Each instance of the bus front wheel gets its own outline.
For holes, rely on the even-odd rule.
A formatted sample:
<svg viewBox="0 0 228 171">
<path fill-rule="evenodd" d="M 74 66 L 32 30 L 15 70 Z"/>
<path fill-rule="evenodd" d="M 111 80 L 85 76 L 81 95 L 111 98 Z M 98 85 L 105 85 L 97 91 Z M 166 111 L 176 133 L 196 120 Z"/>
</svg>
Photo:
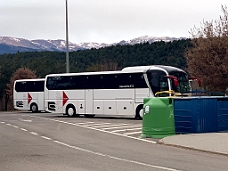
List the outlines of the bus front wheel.
<svg viewBox="0 0 228 171">
<path fill-rule="evenodd" d="M 38 112 L 38 106 L 34 103 L 32 103 L 30 107 L 30 110 L 34 113 Z"/>
<path fill-rule="evenodd" d="M 66 108 L 66 114 L 71 117 L 74 116 L 76 116 L 76 110 L 74 106 L 72 105 L 68 105 Z"/>
<path fill-rule="evenodd" d="M 139 120 L 141 120 L 143 116 L 143 104 L 140 104 L 136 109 L 136 111 L 135 118 Z"/>
</svg>

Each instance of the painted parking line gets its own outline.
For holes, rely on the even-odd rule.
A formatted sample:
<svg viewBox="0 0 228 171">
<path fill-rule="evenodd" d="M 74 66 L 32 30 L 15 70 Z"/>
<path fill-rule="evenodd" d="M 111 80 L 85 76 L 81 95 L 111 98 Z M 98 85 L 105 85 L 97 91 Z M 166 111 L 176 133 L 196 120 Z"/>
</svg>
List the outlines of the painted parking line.
<svg viewBox="0 0 228 171">
<path fill-rule="evenodd" d="M 116 130 L 110 132 L 114 132 L 113 133 L 119 132 L 130 131 L 137 130 L 141 130 L 143 128 L 139 127 L 141 128 L 132 128 L 128 129 Z"/>
<path fill-rule="evenodd" d="M 72 123 L 68 122 L 55 119 L 47 118 L 47 120 L 54 121 L 54 122 L 63 123 L 69 125 L 80 127 L 82 128 L 86 128 L 94 130 L 105 133 L 111 134 L 113 135 L 125 137 L 141 141 L 150 143 L 157 144 L 157 142 L 152 140 L 145 139 L 132 136 L 125 135 L 123 134 L 117 133 L 102 129 L 100 129 L 93 127 L 86 127 L 86 126 L 82 124 Z M 37 119 L 42 119 L 42 117 L 34 116 L 27 115 L 28 117 L 39 118 Z M 126 124 L 124 125 L 128 125 L 130 124 Z"/>
<path fill-rule="evenodd" d="M 137 127 L 141 125 L 132 125 L 126 124 L 126 125 L 114 127 L 102 128 L 105 130 L 115 129 L 124 128 L 133 127 Z"/>
<path fill-rule="evenodd" d="M 95 124 L 91 124 L 92 127 L 98 128 L 107 127 L 108 124 L 108 126 L 112 123 L 99 123 Z"/>
<path fill-rule="evenodd" d="M 136 132 L 132 132 L 124 133 L 124 135 L 132 135 L 141 134 L 142 132 L 143 131 L 140 131 Z"/>
</svg>

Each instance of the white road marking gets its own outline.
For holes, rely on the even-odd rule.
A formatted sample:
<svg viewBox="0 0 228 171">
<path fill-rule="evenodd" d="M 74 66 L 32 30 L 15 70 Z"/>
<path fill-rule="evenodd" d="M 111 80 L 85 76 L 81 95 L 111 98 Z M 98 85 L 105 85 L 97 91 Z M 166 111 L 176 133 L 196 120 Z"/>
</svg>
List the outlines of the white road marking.
<svg viewBox="0 0 228 171">
<path fill-rule="evenodd" d="M 90 126 L 98 128 L 103 127 L 107 127 L 105 126 L 112 124 L 110 123 L 98 123 L 96 124 L 91 124 Z"/>
<path fill-rule="evenodd" d="M 102 128 L 107 128 L 111 126 L 119 126 L 119 125 L 123 125 L 123 124 L 119 124 L 119 125 L 117 125 L 115 124 L 115 125 L 112 125 L 112 123 L 105 123 L 103 125 L 100 125 L 100 126 L 93 126 L 94 128 L 99 128 L 102 129 Z M 107 126 L 109 126 L 107 127 Z"/>
<path fill-rule="evenodd" d="M 65 121 L 57 120 L 53 119 L 53 121 L 56 121 L 62 123 L 67 123 Z M 50 120 L 50 119 L 49 118 L 49 120 Z"/>
<path fill-rule="evenodd" d="M 127 125 L 125 126 L 121 126 L 115 127 L 103 128 L 101 128 L 105 130 L 114 129 L 124 128 L 131 127 L 137 127 L 141 125 Z"/>
<path fill-rule="evenodd" d="M 124 135 L 132 135 L 142 133 L 142 131 L 137 131 L 139 132 L 132 132 L 124 133 Z"/>
<path fill-rule="evenodd" d="M 75 123 L 78 125 L 82 125 L 94 123 L 95 122 L 84 122 L 80 123 Z"/>
<path fill-rule="evenodd" d="M 38 133 L 33 132 L 29 132 L 33 135 L 38 135 Z"/>
<path fill-rule="evenodd" d="M 15 125 L 13 125 L 13 127 L 18 129 L 19 127 Z"/>
<path fill-rule="evenodd" d="M 114 135 L 125 137 L 137 140 L 146 142 L 155 144 L 158 142 L 154 141 L 145 139 L 134 137 L 128 136 L 123 134 L 113 133 L 109 131 L 99 129 L 91 127 L 85 127 L 84 125 L 80 125 L 77 124 L 73 125 L 79 127 L 83 128 L 87 128 L 101 132 L 102 132 Z M 62 123 L 70 125 L 72 125 L 72 123 L 66 122 L 60 120 L 48 118 L 48 120 Z M 29 117 L 33 117 L 37 118 L 42 119 L 42 117 L 33 116 L 27 115 Z"/>
<path fill-rule="evenodd" d="M 113 125 L 108 125 L 108 128 L 106 124 L 104 128 L 100 127 L 98 128 L 102 128 L 104 130 L 110 128 L 112 128 L 124 126 L 131 126 L 128 124 L 117 124 Z"/>
<path fill-rule="evenodd" d="M 171 171 L 182 171 L 180 170 L 179 170 L 171 168 L 155 165 L 153 165 L 145 163 L 132 160 L 130 160 L 126 159 L 113 156 L 101 153 L 96 152 L 89 150 L 85 149 L 75 146 L 70 145 L 56 140 L 52 142 L 71 148 L 77 150 L 89 153 L 96 155 L 102 156 L 103 157 L 107 157 L 111 159 L 117 160 L 125 162 L 132 163 L 139 165 L 148 167 L 153 168 L 164 170 Z"/>
<path fill-rule="evenodd" d="M 77 124 L 73 123 L 67 123 L 70 125 L 77 126 Z M 65 122 L 64 121 L 64 123 L 65 123 Z"/>
<path fill-rule="evenodd" d="M 179 170 L 171 168 L 155 165 L 153 165 L 145 163 L 132 160 L 130 160 L 113 156 L 100 153 L 85 149 L 75 146 L 70 145 L 56 140 L 53 140 L 53 142 L 73 149 L 78 150 L 89 153 L 97 155 L 104 157 L 107 157 L 111 159 L 127 162 L 148 167 L 153 168 L 164 170 L 171 171 L 182 171 L 180 170 Z M 155 142 L 144 140 L 137 138 L 131 137 L 131 138 L 152 143 L 157 143 Z M 42 138 L 48 140 L 52 140 L 51 138 L 44 136 L 39 136 Z M 104 130 L 100 130 L 95 128 L 91 128 L 89 129 L 97 130 L 103 132 L 110 133 Z M 66 124 L 73 125 L 81 127 L 85 127 L 66 122 L 63 122 Z M 29 132 L 34 135 L 38 135 L 40 134 L 33 132 Z M 19 128 L 24 131 L 29 131 L 23 128 Z M 119 135 L 123 136 L 124 135 L 113 133 L 110 134 Z M 62 122 L 58 120 L 54 120 L 54 121 L 59 122 L 61 123 Z M 5 125 L 12 126 L 11 124 L 7 124 Z M 51 120 L 53 121 L 53 119 L 48 119 Z"/>
<path fill-rule="evenodd" d="M 45 136 L 41 136 L 42 138 L 48 140 L 53 140 L 50 138 Z"/>
<path fill-rule="evenodd" d="M 165 170 L 172 171 L 181 171 L 183 170 L 172 169 L 174 168 L 163 167 L 161 166 L 148 164 L 144 163 L 131 160 L 129 160 L 121 158 L 111 156 L 107 156 L 110 158 L 123 161 L 132 163 L 145 166 L 153 168 Z"/>
<path fill-rule="evenodd" d="M 118 130 L 110 131 L 114 133 L 117 132 L 122 132 L 127 131 L 138 130 L 143 129 L 141 127 L 139 128 L 134 128 L 128 129 Z"/>
<path fill-rule="evenodd" d="M 1 122 L 3 124 L 6 122 Z"/>
<path fill-rule="evenodd" d="M 18 119 L 25 122 L 32 122 L 32 120 L 25 120 L 21 118 Z"/>
<path fill-rule="evenodd" d="M 29 130 L 22 128 L 20 128 L 21 130 L 27 132 Z"/>
</svg>

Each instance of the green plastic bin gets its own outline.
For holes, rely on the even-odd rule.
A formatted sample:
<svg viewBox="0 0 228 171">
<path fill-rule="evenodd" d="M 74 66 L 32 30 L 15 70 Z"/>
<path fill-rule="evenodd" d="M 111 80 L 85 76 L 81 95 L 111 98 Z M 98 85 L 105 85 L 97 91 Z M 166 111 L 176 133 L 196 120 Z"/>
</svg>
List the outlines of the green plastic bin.
<svg viewBox="0 0 228 171">
<path fill-rule="evenodd" d="M 144 113 L 142 124 L 142 133 L 141 137 L 144 138 L 161 138 L 175 134 L 174 114 L 173 100 L 172 98 L 156 97 L 154 98 L 145 98 L 144 100 L 143 115 Z"/>
</svg>

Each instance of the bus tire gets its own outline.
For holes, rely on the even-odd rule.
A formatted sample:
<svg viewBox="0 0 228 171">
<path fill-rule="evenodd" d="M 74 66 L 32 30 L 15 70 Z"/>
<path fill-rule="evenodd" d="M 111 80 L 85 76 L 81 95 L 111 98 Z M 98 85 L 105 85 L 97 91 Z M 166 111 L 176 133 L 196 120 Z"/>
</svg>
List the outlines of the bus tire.
<svg viewBox="0 0 228 171">
<path fill-rule="evenodd" d="M 76 116 L 76 110 L 74 106 L 75 105 L 69 104 L 66 108 L 66 115 L 68 115 L 70 117 Z"/>
<path fill-rule="evenodd" d="M 136 110 L 135 119 L 142 120 L 143 114 L 143 104 L 141 104 L 137 106 Z"/>
<path fill-rule="evenodd" d="M 37 104 L 33 103 L 30 105 L 30 111 L 31 109 L 32 113 L 37 113 L 38 112 L 38 108 Z"/>
</svg>

